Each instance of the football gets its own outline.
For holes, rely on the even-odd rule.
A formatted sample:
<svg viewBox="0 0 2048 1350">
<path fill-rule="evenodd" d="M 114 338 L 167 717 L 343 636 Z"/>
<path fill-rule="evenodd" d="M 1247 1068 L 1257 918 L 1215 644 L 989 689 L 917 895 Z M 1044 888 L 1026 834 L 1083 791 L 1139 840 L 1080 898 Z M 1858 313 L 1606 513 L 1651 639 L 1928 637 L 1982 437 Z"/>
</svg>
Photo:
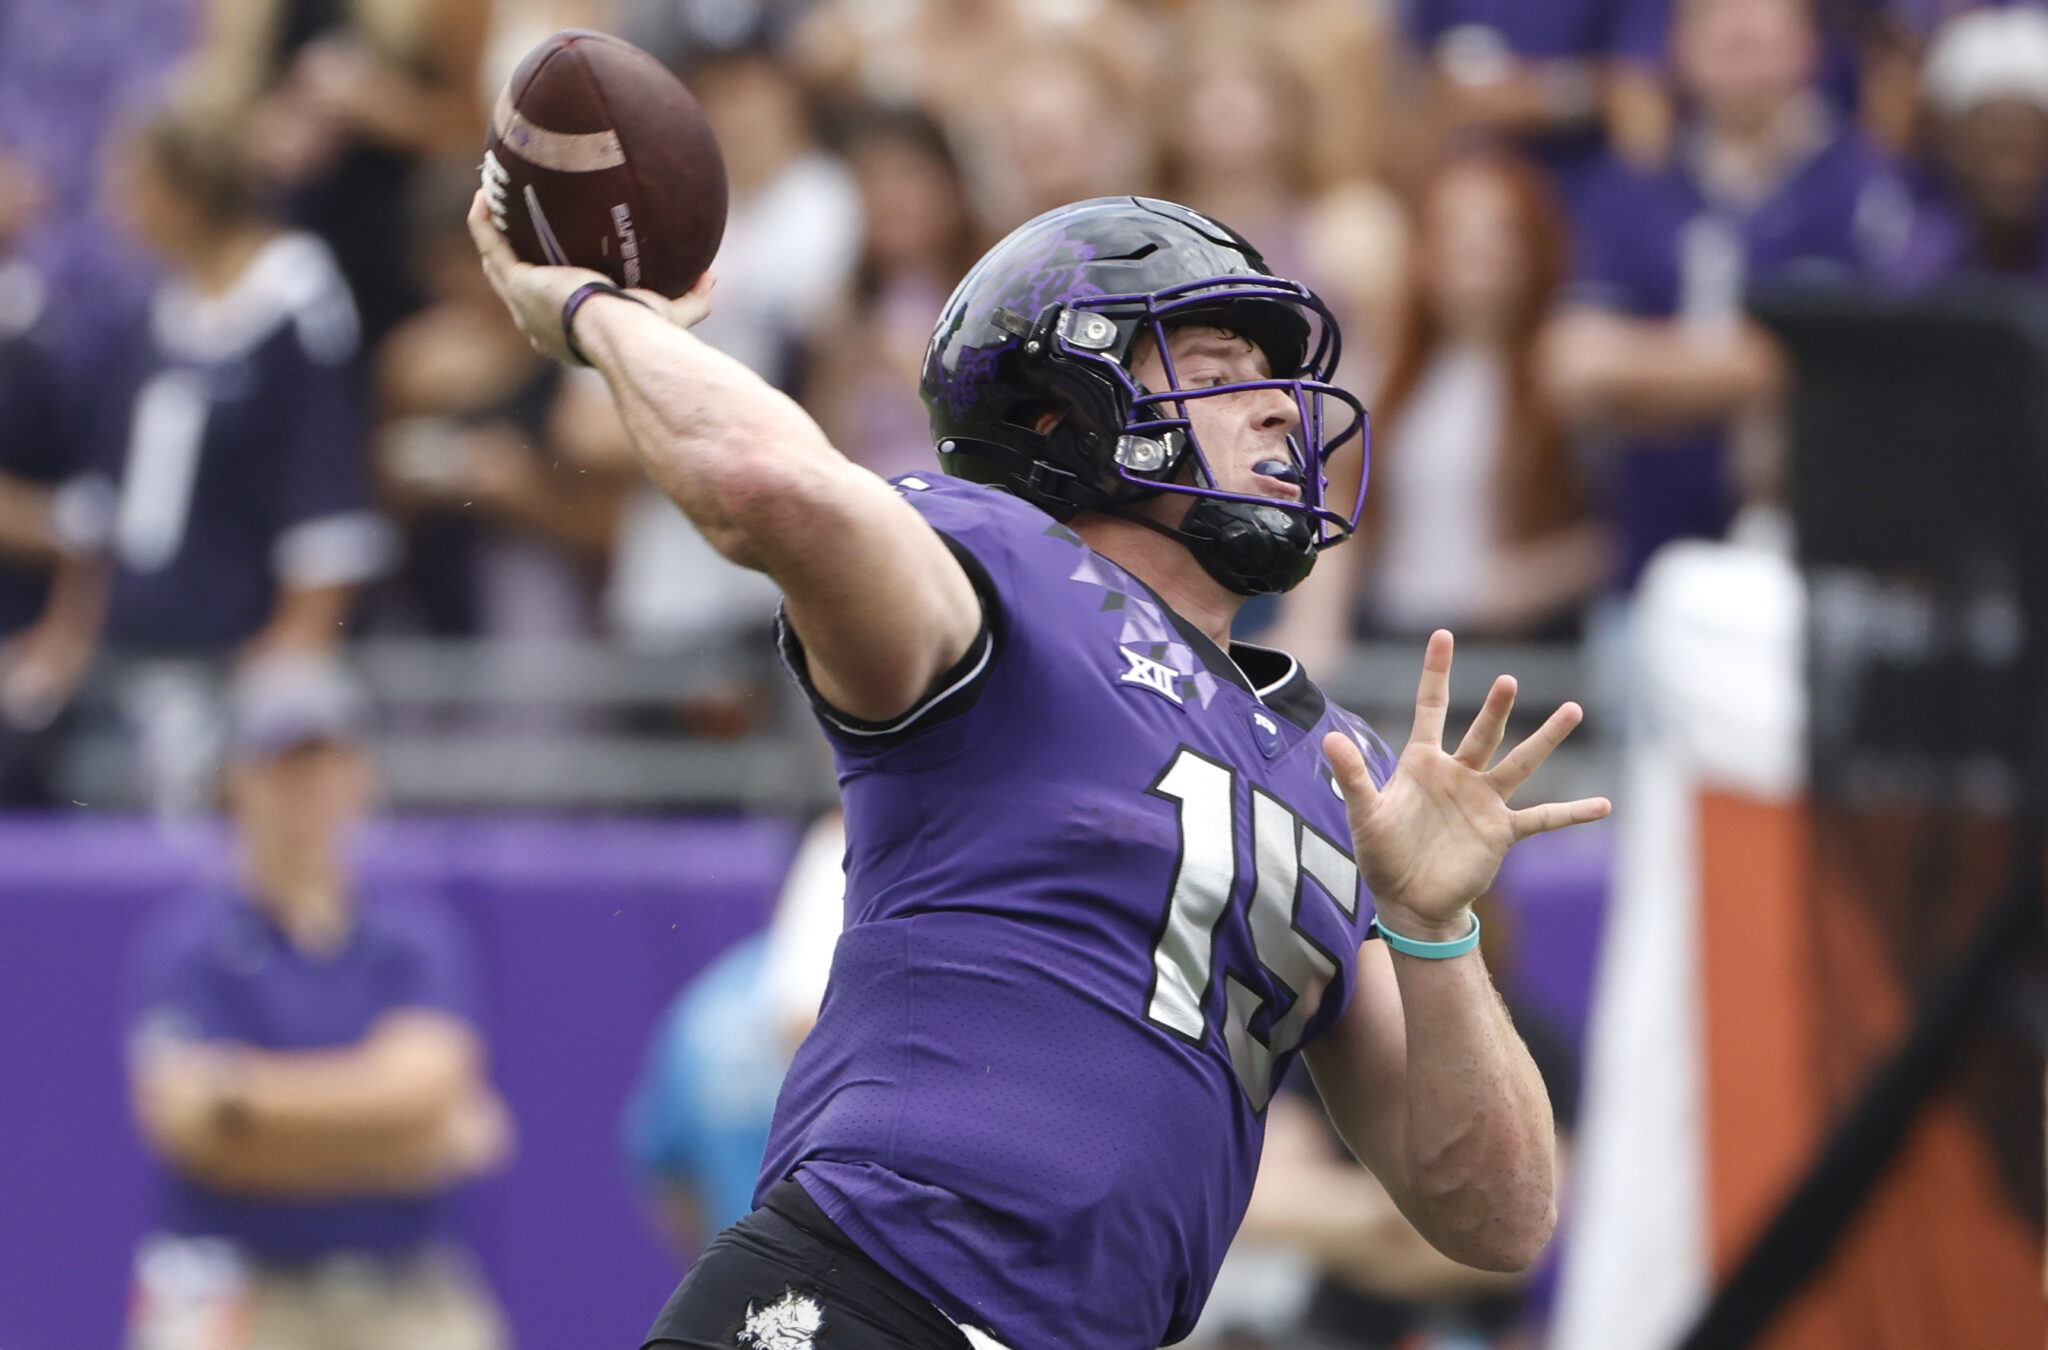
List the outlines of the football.
<svg viewBox="0 0 2048 1350">
<path fill-rule="evenodd" d="M 549 37 L 523 59 L 495 104 L 481 174 L 493 222 L 522 260 L 537 264 L 569 264 L 599 271 L 623 288 L 646 288 L 672 298 L 690 289 L 717 253 L 728 211 L 724 163 L 710 127 L 691 93 L 665 65 L 632 44 L 605 34 L 571 29 Z"/>
</svg>

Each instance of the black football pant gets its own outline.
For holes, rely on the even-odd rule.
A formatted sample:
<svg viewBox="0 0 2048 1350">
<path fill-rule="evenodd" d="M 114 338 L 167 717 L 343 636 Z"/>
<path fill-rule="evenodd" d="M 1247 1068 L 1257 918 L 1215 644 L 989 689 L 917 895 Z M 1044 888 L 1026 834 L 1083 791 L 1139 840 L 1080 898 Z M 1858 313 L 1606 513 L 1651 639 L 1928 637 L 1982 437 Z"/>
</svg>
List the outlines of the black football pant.
<svg viewBox="0 0 2048 1350">
<path fill-rule="evenodd" d="M 643 1350 L 683 1347 L 693 1350 L 971 1350 L 966 1336 L 931 1303 L 912 1292 L 862 1253 L 829 1219 L 796 1181 L 785 1179 L 769 1191 L 762 1206 L 714 1238 L 656 1318 Z"/>
</svg>

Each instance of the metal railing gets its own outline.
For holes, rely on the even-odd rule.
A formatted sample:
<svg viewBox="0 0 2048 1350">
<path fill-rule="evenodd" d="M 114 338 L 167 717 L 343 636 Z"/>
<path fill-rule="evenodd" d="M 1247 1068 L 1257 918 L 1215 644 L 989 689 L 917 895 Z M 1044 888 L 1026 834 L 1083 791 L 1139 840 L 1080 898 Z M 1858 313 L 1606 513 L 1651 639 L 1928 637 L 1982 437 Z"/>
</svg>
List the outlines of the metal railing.
<svg viewBox="0 0 2048 1350">
<path fill-rule="evenodd" d="M 372 740 L 391 806 L 411 810 L 485 809 L 619 811 L 711 809 L 806 810 L 825 805 L 834 794 L 829 755 L 793 684 L 760 646 L 653 653 L 612 644 L 517 644 L 419 639 L 372 639 L 353 645 L 348 656 L 372 699 Z M 182 680 L 192 706 L 212 709 L 185 717 L 198 726 L 217 714 L 225 670 L 198 664 L 116 663 L 91 682 L 64 760 L 64 788 L 76 800 L 114 809 L 146 806 L 151 795 L 131 693 L 142 678 Z M 1461 646 L 1453 674 L 1451 739 L 1455 741 L 1497 672 L 1514 672 L 1522 687 L 1512 735 L 1523 734 L 1566 697 L 1590 704 L 1586 660 L 1576 646 L 1468 643 Z M 1421 644 L 1373 641 L 1355 646 L 1323 685 L 1332 697 L 1365 717 L 1398 749 L 1410 725 Z M 1533 786 L 1531 799 L 1613 791 L 1612 759 L 1594 707 L 1595 724 L 1560 751 Z"/>
</svg>

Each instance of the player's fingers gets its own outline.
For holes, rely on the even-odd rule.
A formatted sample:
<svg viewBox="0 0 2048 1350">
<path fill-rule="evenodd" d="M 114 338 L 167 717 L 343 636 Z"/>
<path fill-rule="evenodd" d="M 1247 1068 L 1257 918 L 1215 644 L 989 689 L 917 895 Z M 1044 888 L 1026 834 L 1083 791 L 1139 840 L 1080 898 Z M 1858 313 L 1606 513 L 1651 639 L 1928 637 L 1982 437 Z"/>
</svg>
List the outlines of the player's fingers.
<svg viewBox="0 0 2048 1350">
<path fill-rule="evenodd" d="M 627 293 L 645 301 L 660 314 L 679 326 L 689 328 L 703 321 L 711 312 L 711 294 L 716 282 L 716 276 L 707 270 L 689 290 L 673 298 L 664 297 L 653 291 L 637 288 Z"/>
<path fill-rule="evenodd" d="M 1611 802 L 1605 796 L 1560 803 L 1548 803 L 1521 809 L 1511 813 L 1517 841 L 1533 835 L 1602 819 L 1611 813 Z"/>
<path fill-rule="evenodd" d="M 1324 737 L 1323 749 L 1350 812 L 1355 813 L 1371 805 L 1377 796 L 1362 750 L 1348 734 L 1332 731 Z"/>
<path fill-rule="evenodd" d="M 1453 639 L 1449 630 L 1439 629 L 1432 633 L 1426 645 L 1422 672 L 1419 684 L 1415 718 L 1409 744 L 1419 743 L 1440 747 L 1447 714 L 1449 695 L 1449 678 L 1453 649 Z"/>
<path fill-rule="evenodd" d="M 1502 742 L 1517 690 L 1516 682 L 1510 675 L 1500 675 L 1493 683 L 1483 704 L 1453 757 L 1475 770 L 1484 771 Z"/>
<path fill-rule="evenodd" d="M 679 298 L 678 304 L 687 304 L 689 308 L 687 315 L 678 319 L 686 327 L 693 327 L 711 314 L 713 306 L 712 296 L 718 279 L 716 274 L 707 270 L 684 296 Z"/>
<path fill-rule="evenodd" d="M 500 289 L 507 273 L 516 259 L 508 243 L 493 223 L 486 195 L 480 188 L 473 197 L 466 221 L 470 234 L 487 274 Z"/>
<path fill-rule="evenodd" d="M 1508 753 L 1489 775 L 1503 798 L 1508 797 L 1528 780 L 1581 721 L 1584 713 L 1576 702 L 1566 702 L 1553 712 L 1538 729 Z"/>
</svg>

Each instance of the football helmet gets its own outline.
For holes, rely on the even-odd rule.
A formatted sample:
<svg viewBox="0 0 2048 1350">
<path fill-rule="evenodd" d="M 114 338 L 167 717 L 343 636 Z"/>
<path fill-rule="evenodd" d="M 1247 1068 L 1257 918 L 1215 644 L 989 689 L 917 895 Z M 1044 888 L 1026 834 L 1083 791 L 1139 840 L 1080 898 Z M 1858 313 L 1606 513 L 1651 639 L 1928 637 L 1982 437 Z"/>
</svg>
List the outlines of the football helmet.
<svg viewBox="0 0 2048 1350">
<path fill-rule="evenodd" d="M 1347 510 L 1326 503 L 1327 459 L 1355 435 L 1366 453 L 1366 415 L 1356 397 L 1330 383 L 1340 355 L 1339 331 L 1326 305 L 1304 286 L 1272 275 L 1256 248 L 1228 227 L 1187 207 L 1139 196 L 1093 199 L 1046 213 L 1013 231 L 968 272 L 943 310 L 926 354 L 921 384 L 945 471 L 1004 488 L 1064 520 L 1083 509 L 1119 514 L 1180 540 L 1220 584 L 1246 596 L 1287 590 L 1307 575 L 1318 552 L 1351 536 L 1363 501 L 1365 473 Z M 1286 444 L 1291 463 L 1270 471 L 1301 488 L 1299 502 L 1222 489 L 1187 415 L 1190 401 L 1262 388 L 1282 388 L 1294 398 L 1301 420 Z M 1190 321 L 1223 327 L 1259 346 L 1272 378 L 1182 389 L 1173 372 L 1166 332 Z M 1149 332 L 1161 355 L 1168 387 L 1148 390 L 1128 367 L 1139 335 Z M 1178 529 L 1167 527 L 1130 508 L 1164 492 L 1195 499 Z M 1034 428 L 1047 410 L 1062 416 L 1043 434 Z M 1332 402 L 1348 412 L 1334 428 L 1325 417 Z"/>
</svg>

